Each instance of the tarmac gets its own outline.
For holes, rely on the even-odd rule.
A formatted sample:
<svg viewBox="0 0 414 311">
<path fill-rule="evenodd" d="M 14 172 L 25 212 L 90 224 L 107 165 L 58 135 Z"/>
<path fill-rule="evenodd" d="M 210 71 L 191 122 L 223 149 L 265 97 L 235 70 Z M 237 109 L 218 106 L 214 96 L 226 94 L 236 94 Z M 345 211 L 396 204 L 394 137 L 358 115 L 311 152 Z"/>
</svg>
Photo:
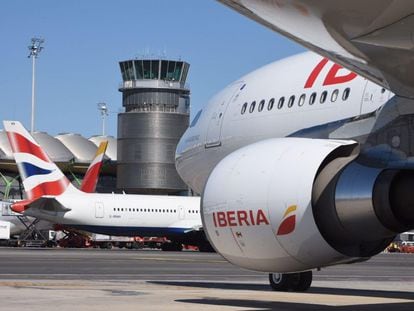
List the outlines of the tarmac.
<svg viewBox="0 0 414 311">
<path fill-rule="evenodd" d="M 167 252 L 144 250 L 56 249 L 0 248 L 0 310 L 37 310 L 41 311 L 92 310 L 234 310 L 359 310 L 363 311 L 380 310 L 414 310 L 414 254 L 381 254 L 366 262 L 349 265 L 334 266 L 314 272 L 314 280 L 311 288 L 307 293 L 277 292 L 271 291 L 266 274 L 243 270 L 230 264 L 217 254 L 211 254 L 195 252 Z"/>
</svg>

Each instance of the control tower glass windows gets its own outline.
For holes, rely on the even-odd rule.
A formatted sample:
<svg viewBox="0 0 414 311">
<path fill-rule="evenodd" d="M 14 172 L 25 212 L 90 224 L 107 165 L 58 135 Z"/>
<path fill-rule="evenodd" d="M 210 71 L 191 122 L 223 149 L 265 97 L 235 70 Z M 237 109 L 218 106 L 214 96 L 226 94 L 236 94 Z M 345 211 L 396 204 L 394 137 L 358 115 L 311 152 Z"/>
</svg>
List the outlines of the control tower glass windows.
<svg viewBox="0 0 414 311">
<path fill-rule="evenodd" d="M 176 62 L 176 64 L 173 75 L 173 81 L 180 81 L 181 74 L 182 70 L 182 67 L 183 63 L 181 62 Z"/>
<path fill-rule="evenodd" d="M 124 67 L 126 80 L 135 80 L 134 75 L 133 63 L 132 61 L 128 61 L 124 63 Z"/>
<path fill-rule="evenodd" d="M 123 62 L 121 62 L 119 63 L 122 76 L 123 81 L 124 81 L 128 80 L 126 78 L 125 66 L 124 65 L 125 63 Z"/>
<path fill-rule="evenodd" d="M 159 79 L 159 62 L 161 61 L 157 60 L 152 60 L 151 63 L 151 79 Z"/>
<path fill-rule="evenodd" d="M 168 61 L 163 60 L 161 63 L 161 75 L 160 79 L 165 80 L 167 79 L 167 75 Z"/>
<path fill-rule="evenodd" d="M 151 61 L 149 60 L 144 60 L 143 63 L 143 78 L 146 79 L 151 79 Z"/>
<path fill-rule="evenodd" d="M 181 77 L 181 81 L 179 82 L 184 83 L 185 83 L 187 76 L 189 68 L 188 64 L 183 64 L 183 72 Z"/>
<path fill-rule="evenodd" d="M 135 72 L 136 73 L 135 76 L 136 80 L 144 79 L 143 78 L 143 69 L 142 60 L 136 60 L 135 62 L 134 60 Z"/>
<path fill-rule="evenodd" d="M 134 59 L 136 60 L 131 60 L 120 62 L 120 67 L 123 81 L 150 80 L 158 80 L 158 79 L 167 81 L 178 82 L 184 86 L 187 76 L 189 68 L 188 64 L 182 61 L 154 60 L 142 60 Z"/>
<path fill-rule="evenodd" d="M 175 66 L 176 62 L 174 61 L 170 61 L 168 64 L 168 69 L 166 78 L 168 79 L 166 80 L 173 80 L 173 76 L 175 68 Z"/>
</svg>

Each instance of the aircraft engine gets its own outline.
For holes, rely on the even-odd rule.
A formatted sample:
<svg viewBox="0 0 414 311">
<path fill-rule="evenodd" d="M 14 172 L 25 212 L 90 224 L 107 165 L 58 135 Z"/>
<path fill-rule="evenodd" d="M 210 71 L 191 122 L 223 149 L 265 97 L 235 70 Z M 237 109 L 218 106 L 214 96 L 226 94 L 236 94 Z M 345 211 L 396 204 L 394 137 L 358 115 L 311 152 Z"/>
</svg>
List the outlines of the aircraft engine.
<svg viewBox="0 0 414 311">
<path fill-rule="evenodd" d="M 334 264 L 364 260 L 382 251 L 398 233 L 406 230 L 414 225 L 414 214 L 410 209 L 414 204 L 412 192 L 414 188 L 414 173 L 410 171 L 386 170 L 361 165 L 355 161 L 359 151 L 359 145 L 352 141 L 324 140 L 300 138 L 283 138 L 265 140 L 242 148 L 225 157 L 214 169 L 208 179 L 202 198 L 202 220 L 210 241 L 218 252 L 231 262 L 247 269 L 270 272 L 297 272 Z"/>
</svg>

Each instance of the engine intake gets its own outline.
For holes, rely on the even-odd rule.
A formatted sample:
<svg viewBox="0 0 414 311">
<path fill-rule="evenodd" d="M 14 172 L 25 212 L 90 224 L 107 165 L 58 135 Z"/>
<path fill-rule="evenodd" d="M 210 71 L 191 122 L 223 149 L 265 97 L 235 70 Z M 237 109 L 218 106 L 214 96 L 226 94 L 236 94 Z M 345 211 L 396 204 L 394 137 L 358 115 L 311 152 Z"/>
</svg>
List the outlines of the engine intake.
<svg viewBox="0 0 414 311">
<path fill-rule="evenodd" d="M 324 167 L 317 176 L 313 188 L 312 203 L 315 220 L 321 233 L 330 245 L 345 255 L 356 257 L 367 257 L 372 256 L 383 250 L 394 238 L 396 234 L 403 232 L 413 227 L 413 210 L 414 205 L 412 191 L 414 184 L 414 172 L 397 170 L 386 170 L 364 166 L 354 161 L 338 172 L 334 173 L 338 167 L 337 162 L 341 159 L 335 159 Z"/>
</svg>

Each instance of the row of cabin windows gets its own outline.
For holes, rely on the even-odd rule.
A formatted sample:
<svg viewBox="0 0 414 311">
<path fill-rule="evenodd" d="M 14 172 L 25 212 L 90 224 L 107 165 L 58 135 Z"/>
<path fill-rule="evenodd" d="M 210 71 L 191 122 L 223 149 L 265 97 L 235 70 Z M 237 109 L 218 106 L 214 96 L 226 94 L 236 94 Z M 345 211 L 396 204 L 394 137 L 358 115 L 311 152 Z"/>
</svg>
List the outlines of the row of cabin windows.
<svg viewBox="0 0 414 311">
<path fill-rule="evenodd" d="M 328 98 L 328 91 L 323 91 L 319 97 L 319 103 L 322 104 L 326 102 Z M 318 93 L 314 92 L 309 96 L 308 103 L 309 105 L 313 105 L 317 100 Z M 294 94 L 288 98 L 286 105 L 290 109 L 295 103 L 296 98 Z M 331 102 L 336 102 L 339 96 L 339 90 L 335 89 L 331 94 L 330 99 Z M 342 101 L 346 101 L 349 97 L 350 93 L 350 88 L 346 88 L 343 92 L 341 98 L 342 96 Z M 277 109 L 282 109 L 286 102 L 285 97 L 281 97 L 277 103 Z M 304 105 L 306 101 L 306 94 L 302 94 L 298 100 L 298 106 L 300 107 Z M 276 103 L 274 98 L 271 98 L 267 104 L 267 109 L 268 111 L 272 110 Z M 258 112 L 261 112 L 265 106 L 266 102 L 263 98 L 259 103 L 257 107 Z M 254 101 L 250 104 L 249 111 L 251 113 L 253 113 L 256 107 L 256 101 Z M 247 111 L 248 104 L 247 102 L 242 105 L 241 114 L 243 114 Z"/>
<path fill-rule="evenodd" d="M 139 208 L 141 209 L 135 208 L 113 208 L 113 211 L 118 211 L 124 212 L 122 211 L 137 212 L 153 212 L 172 213 L 176 213 L 176 210 L 164 209 L 153 209 Z M 189 213 L 197 213 L 198 215 L 199 211 L 197 210 L 189 210 Z"/>
</svg>

